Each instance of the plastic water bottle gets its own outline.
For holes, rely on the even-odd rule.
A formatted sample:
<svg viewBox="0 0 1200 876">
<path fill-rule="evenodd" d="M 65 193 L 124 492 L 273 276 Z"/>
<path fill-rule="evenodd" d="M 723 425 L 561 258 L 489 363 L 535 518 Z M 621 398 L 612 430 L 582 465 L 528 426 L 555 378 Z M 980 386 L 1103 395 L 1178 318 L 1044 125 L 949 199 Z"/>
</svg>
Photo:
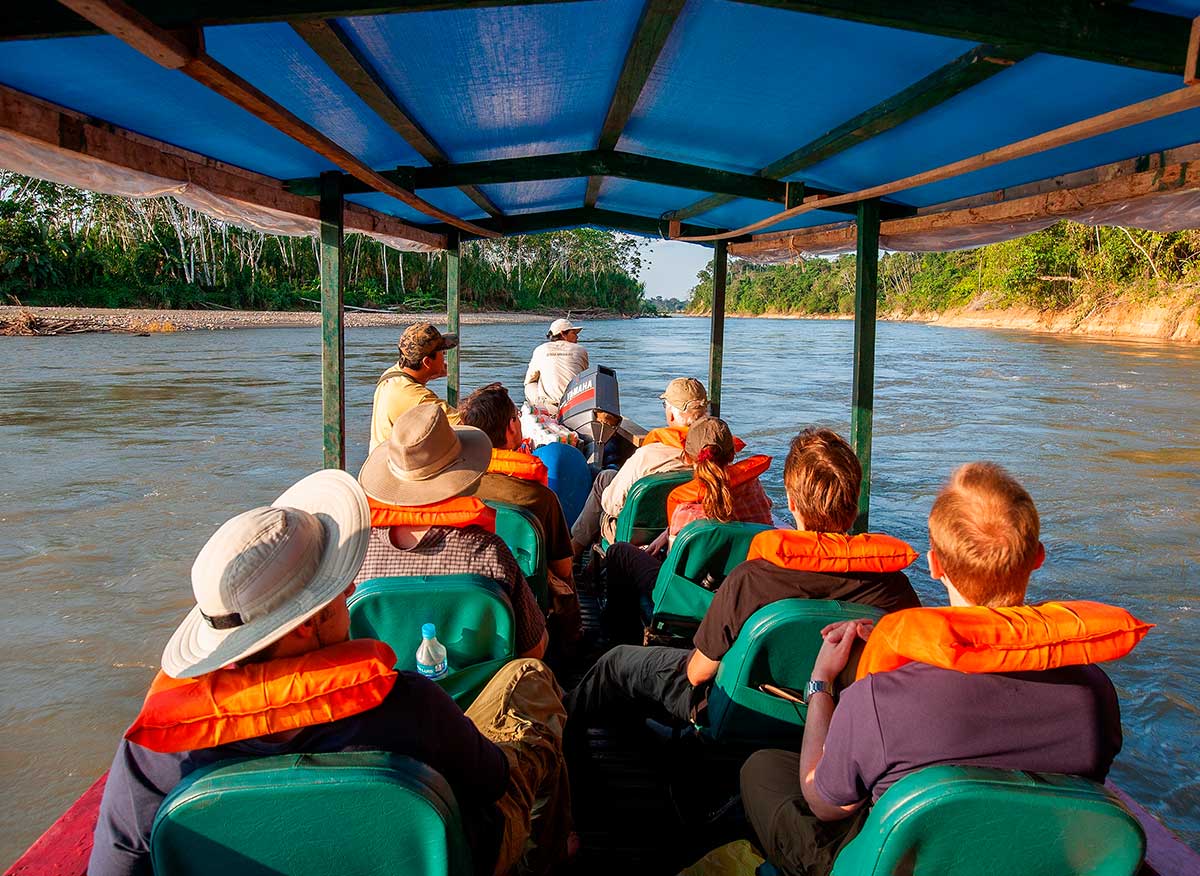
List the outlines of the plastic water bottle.
<svg viewBox="0 0 1200 876">
<path fill-rule="evenodd" d="M 431 623 L 425 623 L 422 627 L 422 641 L 416 653 L 417 670 L 423 675 L 433 680 L 441 679 L 449 673 L 446 648 L 436 639 L 436 625 Z"/>
</svg>

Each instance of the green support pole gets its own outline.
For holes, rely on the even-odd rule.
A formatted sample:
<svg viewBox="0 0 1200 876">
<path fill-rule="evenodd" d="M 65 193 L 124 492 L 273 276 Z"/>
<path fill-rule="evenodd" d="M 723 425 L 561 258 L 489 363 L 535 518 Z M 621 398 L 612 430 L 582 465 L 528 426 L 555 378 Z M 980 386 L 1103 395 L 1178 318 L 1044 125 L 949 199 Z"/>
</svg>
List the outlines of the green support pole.
<svg viewBox="0 0 1200 876">
<path fill-rule="evenodd" d="M 322 327 L 322 395 L 324 468 L 345 468 L 344 341 L 344 320 L 343 297 L 344 286 L 343 245 L 343 178 L 340 172 L 324 172 L 320 178 L 320 272 Z"/>
<path fill-rule="evenodd" d="M 451 236 L 446 254 L 447 302 L 448 332 L 460 333 L 459 305 L 460 245 L 457 235 Z M 460 356 L 462 339 L 460 335 L 459 347 L 447 352 L 447 401 L 452 406 L 457 407 L 460 387 Z"/>
<path fill-rule="evenodd" d="M 860 491 L 858 516 L 852 530 L 856 533 L 867 531 L 869 523 L 872 433 L 878 277 L 878 252 L 880 219 L 878 199 L 858 203 L 857 216 L 857 240 L 853 388 L 851 428 L 852 446 L 861 464 L 863 476 Z"/>
<path fill-rule="evenodd" d="M 716 242 L 714 249 L 713 270 L 713 298 L 710 325 L 710 352 L 708 393 L 710 402 L 710 409 L 713 416 L 720 416 L 721 385 L 723 358 L 726 286 L 727 282 L 727 242 L 723 240 Z"/>
</svg>

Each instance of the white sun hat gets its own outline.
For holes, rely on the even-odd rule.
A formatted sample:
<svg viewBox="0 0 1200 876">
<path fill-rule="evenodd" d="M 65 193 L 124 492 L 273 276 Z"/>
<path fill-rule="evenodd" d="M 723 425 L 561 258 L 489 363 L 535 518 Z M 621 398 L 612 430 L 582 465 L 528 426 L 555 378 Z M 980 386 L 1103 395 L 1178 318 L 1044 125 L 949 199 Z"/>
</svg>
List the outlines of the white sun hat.
<svg viewBox="0 0 1200 876">
<path fill-rule="evenodd" d="M 370 513 L 365 493 L 353 477 L 343 471 L 330 469 L 310 474 L 286 491 L 271 505 L 242 513 L 222 525 L 199 552 L 192 568 L 192 586 L 197 603 L 172 636 L 162 654 L 162 669 L 168 676 L 185 679 L 205 674 L 261 650 L 321 610 L 349 587 L 365 559 L 370 533 Z"/>
<path fill-rule="evenodd" d="M 583 326 L 572 323 L 570 319 L 566 318 L 560 318 L 552 322 L 546 337 L 551 337 L 571 331 L 582 331 Z"/>
</svg>

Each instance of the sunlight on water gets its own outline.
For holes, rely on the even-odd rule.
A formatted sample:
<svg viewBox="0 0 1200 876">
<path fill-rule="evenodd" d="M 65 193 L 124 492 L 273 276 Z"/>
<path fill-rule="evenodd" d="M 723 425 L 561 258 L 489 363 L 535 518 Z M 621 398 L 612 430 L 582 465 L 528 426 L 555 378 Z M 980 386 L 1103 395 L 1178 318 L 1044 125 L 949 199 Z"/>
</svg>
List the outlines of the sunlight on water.
<svg viewBox="0 0 1200 876">
<path fill-rule="evenodd" d="M 270 502 L 292 482 L 321 465 L 320 336 L 314 329 L 267 329 L 136 337 L 92 335 L 0 340 L 0 588 L 6 622 L 0 644 L 0 783 L 10 797 L 0 816 L 0 862 L 12 861 L 108 764 L 117 739 L 136 712 L 170 631 L 191 605 L 189 571 L 194 554 L 218 525 L 234 512 Z M 957 464 L 986 457 L 1009 467 L 1031 489 L 1042 515 L 1048 561 L 1031 586 L 1031 598 L 1109 598 L 1158 626 L 1128 659 L 1109 668 L 1120 693 L 1127 738 L 1113 778 L 1189 840 L 1200 846 L 1198 799 L 1200 704 L 1200 349 L 909 325 L 879 325 L 872 524 L 927 549 L 924 519 L 942 481 Z M 778 510 L 783 509 L 782 460 L 791 436 L 808 423 L 849 431 L 852 323 L 733 319 L 727 326 L 723 412 L 752 448 L 777 458 L 765 481 Z M 624 413 L 650 427 L 662 416 L 658 395 L 670 376 L 706 374 L 708 323 L 702 319 L 589 323 L 584 339 L 593 362 L 618 369 Z M 371 395 L 378 375 L 395 356 L 395 329 L 360 329 L 347 334 L 348 467 L 355 472 L 365 456 Z M 466 327 L 463 390 L 499 378 L 519 395 L 525 363 L 545 330 L 540 324 Z M 922 560 L 911 569 L 915 586 L 927 602 L 941 597 Z"/>
</svg>

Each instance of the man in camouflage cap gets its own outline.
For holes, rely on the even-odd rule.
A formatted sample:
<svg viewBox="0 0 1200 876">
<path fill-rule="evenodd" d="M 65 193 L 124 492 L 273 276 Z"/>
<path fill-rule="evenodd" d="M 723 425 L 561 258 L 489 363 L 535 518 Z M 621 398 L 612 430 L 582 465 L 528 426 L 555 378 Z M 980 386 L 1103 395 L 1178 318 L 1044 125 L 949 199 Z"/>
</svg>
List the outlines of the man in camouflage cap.
<svg viewBox="0 0 1200 876">
<path fill-rule="evenodd" d="M 432 324 L 423 322 L 411 325 L 403 333 L 398 341 L 399 355 L 397 364 L 385 371 L 378 381 L 374 396 L 369 450 L 373 450 L 379 445 L 387 442 L 391 434 L 393 423 L 400 415 L 420 404 L 430 403 L 441 406 L 454 426 L 462 424 L 458 412 L 425 385 L 430 381 L 447 375 L 445 352 L 458 346 L 458 335 L 451 333 L 443 334 Z"/>
</svg>

